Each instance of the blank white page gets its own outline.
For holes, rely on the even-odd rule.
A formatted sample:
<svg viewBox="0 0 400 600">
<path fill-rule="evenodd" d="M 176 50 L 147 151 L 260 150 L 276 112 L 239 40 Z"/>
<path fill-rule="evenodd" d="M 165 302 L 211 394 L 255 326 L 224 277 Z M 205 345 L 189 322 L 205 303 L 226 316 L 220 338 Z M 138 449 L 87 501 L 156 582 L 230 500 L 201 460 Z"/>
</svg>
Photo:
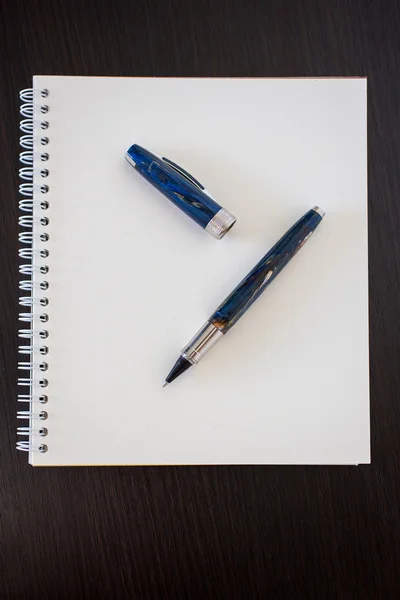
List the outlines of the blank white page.
<svg viewBox="0 0 400 600">
<path fill-rule="evenodd" d="M 366 79 L 194 79 L 57 77 L 35 76 L 33 87 L 49 89 L 49 219 L 49 322 L 47 454 L 31 454 L 34 465 L 243 464 L 356 464 L 370 461 L 368 352 Z M 222 341 L 196 366 L 163 390 L 163 381 L 184 346 L 225 297 L 292 224 L 315 204 L 327 211 L 320 227 L 287 267 Z M 135 143 L 175 161 L 199 179 L 222 206 L 237 216 L 237 223 L 221 242 L 212 238 L 142 178 L 123 158 L 128 147 Z"/>
</svg>

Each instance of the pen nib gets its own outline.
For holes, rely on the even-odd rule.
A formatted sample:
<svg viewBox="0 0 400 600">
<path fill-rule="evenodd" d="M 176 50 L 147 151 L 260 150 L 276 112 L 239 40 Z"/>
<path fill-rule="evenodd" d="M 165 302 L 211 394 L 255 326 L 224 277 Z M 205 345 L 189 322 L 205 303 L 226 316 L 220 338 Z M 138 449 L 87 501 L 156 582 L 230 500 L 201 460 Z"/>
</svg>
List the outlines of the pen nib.
<svg viewBox="0 0 400 600">
<path fill-rule="evenodd" d="M 164 387 L 168 385 L 168 383 L 169 382 L 165 381 L 162 387 L 164 388 Z"/>
</svg>

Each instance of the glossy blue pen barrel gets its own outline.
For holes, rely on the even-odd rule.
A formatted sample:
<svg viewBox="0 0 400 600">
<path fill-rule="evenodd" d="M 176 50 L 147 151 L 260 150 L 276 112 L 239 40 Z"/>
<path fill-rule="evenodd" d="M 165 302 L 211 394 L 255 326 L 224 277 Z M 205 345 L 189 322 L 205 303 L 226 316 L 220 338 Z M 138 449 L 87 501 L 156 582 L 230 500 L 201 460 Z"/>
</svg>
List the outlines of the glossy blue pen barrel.
<svg viewBox="0 0 400 600">
<path fill-rule="evenodd" d="M 320 208 L 314 207 L 298 220 L 259 262 L 224 301 L 208 320 L 223 333 L 227 332 L 243 315 L 301 248 L 322 220 L 324 213 Z"/>
<path fill-rule="evenodd" d="M 217 239 L 221 239 L 234 224 L 237 219 L 217 203 L 197 180 L 183 169 L 168 159 L 156 155 L 134 143 L 127 151 L 126 158 L 135 170 L 195 222 Z"/>
</svg>

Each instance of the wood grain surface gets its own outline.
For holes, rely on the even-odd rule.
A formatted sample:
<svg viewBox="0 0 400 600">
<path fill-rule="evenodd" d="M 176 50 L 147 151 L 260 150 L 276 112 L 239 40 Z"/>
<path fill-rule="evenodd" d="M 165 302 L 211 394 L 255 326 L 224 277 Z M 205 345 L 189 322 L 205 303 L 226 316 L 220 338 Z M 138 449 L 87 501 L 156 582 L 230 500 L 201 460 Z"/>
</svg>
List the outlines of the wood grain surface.
<svg viewBox="0 0 400 600">
<path fill-rule="evenodd" d="M 1 406 L 0 427 L 0 597 L 5 599 L 54 600 L 88 598 L 175 599 L 370 600 L 397 600 L 400 596 L 400 384 L 399 353 L 400 187 L 399 182 L 400 12 L 397 2 L 377 0 L 292 0 L 139 0 L 83 0 L 77 1 L 1 0 L 0 189 L 1 326 L 0 365 Z M 15 451 L 16 412 L 18 281 L 17 237 L 19 89 L 30 86 L 32 74 L 153 76 L 369 76 L 369 209 L 372 466 L 344 467 L 44 468 L 34 469 L 27 464 L 27 455 Z"/>
</svg>

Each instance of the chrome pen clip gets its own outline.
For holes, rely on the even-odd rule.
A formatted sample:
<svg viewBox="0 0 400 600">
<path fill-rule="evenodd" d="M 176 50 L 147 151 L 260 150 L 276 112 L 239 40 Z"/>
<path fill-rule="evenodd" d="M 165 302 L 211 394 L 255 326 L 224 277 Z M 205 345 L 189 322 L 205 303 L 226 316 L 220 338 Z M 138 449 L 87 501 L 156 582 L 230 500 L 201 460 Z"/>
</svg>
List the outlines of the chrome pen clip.
<svg viewBox="0 0 400 600">
<path fill-rule="evenodd" d="M 199 181 L 197 180 L 189 173 L 181 167 L 169 159 L 165 157 L 161 157 L 164 162 L 165 162 L 172 168 L 187 180 L 199 189 L 204 192 L 208 194 L 208 193 Z"/>
</svg>

